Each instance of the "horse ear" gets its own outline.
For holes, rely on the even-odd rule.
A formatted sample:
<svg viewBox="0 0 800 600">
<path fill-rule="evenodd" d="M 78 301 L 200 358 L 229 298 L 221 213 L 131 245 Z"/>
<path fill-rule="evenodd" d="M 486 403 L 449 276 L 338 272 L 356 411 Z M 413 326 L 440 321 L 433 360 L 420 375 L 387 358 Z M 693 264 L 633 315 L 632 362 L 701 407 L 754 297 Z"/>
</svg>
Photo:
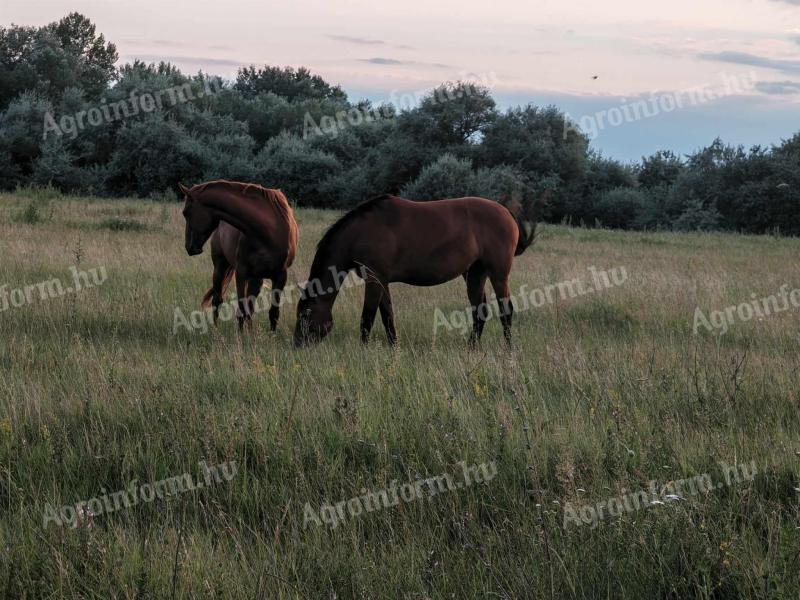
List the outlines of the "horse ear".
<svg viewBox="0 0 800 600">
<path fill-rule="evenodd" d="M 189 188 L 188 188 L 181 183 L 178 183 L 179 188 L 184 195 L 188 196 L 189 194 Z"/>
</svg>

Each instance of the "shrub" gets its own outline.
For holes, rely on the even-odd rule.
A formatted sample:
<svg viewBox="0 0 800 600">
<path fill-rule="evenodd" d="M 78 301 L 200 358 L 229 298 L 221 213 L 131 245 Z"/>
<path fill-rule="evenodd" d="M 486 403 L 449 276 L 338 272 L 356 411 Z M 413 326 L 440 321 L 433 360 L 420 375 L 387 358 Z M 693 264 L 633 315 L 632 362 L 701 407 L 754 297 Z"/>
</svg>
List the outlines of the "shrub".
<svg viewBox="0 0 800 600">
<path fill-rule="evenodd" d="M 17 219 L 18 222 L 32 225 L 37 224 L 43 221 L 43 218 L 40 210 L 35 202 L 31 201 L 19 215 Z"/>
<path fill-rule="evenodd" d="M 98 229 L 106 229 L 117 232 L 135 231 L 136 232 L 146 231 L 149 227 L 147 225 L 136 220 L 119 218 L 111 218 L 105 220 L 99 224 Z"/>
<path fill-rule="evenodd" d="M 266 187 L 280 188 L 301 206 L 333 206 L 336 200 L 324 182 L 341 172 L 341 165 L 335 157 L 321 150 L 314 150 L 302 139 L 287 134 L 283 134 L 269 140 L 256 157 L 254 171 L 257 181 Z"/>
<path fill-rule="evenodd" d="M 603 194 L 595 207 L 596 217 L 603 226 L 612 228 L 631 229 L 635 224 L 639 215 L 642 211 L 647 202 L 645 193 L 635 188 L 617 188 Z"/>
<path fill-rule="evenodd" d="M 425 167 L 416 179 L 402 188 L 400 195 L 407 198 L 417 200 L 429 200 L 460 197 L 471 195 L 475 184 L 471 161 L 464 159 L 459 159 L 447 152 L 433 163 Z"/>
<path fill-rule="evenodd" d="M 720 228 L 722 220 L 722 215 L 714 207 L 705 207 L 700 201 L 692 201 L 676 220 L 673 222 L 673 229 L 680 231 L 712 231 Z"/>
</svg>

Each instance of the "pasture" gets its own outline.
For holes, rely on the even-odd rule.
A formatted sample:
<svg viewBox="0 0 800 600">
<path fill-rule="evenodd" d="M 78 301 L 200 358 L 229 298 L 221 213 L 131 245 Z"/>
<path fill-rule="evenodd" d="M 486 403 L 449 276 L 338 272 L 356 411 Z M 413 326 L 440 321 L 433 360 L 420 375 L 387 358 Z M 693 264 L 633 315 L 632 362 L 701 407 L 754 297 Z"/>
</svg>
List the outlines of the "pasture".
<svg viewBox="0 0 800 600">
<path fill-rule="evenodd" d="M 621 285 L 515 312 L 512 351 L 505 348 L 498 319 L 488 321 L 480 348 L 471 351 L 458 327 L 434 327 L 438 308 L 445 316 L 468 306 L 463 280 L 430 289 L 392 285 L 399 345 L 391 350 L 378 318 L 368 347 L 360 345 L 358 327 L 364 287 L 344 289 L 334 307 L 335 329 L 318 347 L 293 349 L 294 304 L 284 305 L 276 334 L 269 333 L 266 313 L 256 315 L 254 332 L 240 337 L 233 319 L 205 332 L 175 325 L 176 308 L 189 316 L 211 284 L 211 257 L 185 255 L 180 203 L 62 197 L 41 191 L 0 196 L 0 284 L 12 290 L 58 278 L 71 286 L 71 270 L 105 269 L 101 285 L 4 308 L 0 320 L 0 598 L 48 598 L 798 598 L 800 586 L 800 308 L 745 320 L 735 315 L 724 334 L 693 327 L 697 306 L 706 314 L 800 287 L 800 240 L 765 236 L 622 232 L 545 225 L 535 245 L 514 261 L 512 293 L 578 279 L 591 281 L 591 271 L 624 268 L 627 277 Z M 492 478 L 357 514 L 320 508 L 450 473 L 460 483 L 464 464 L 496 467 Z M 91 516 L 75 504 L 187 474 L 202 481 L 204 464 L 236 463 L 229 479 Z M 337 213 L 298 208 L 299 251 L 288 286 L 307 277 L 316 242 Z M 647 507 L 614 500 L 652 487 L 662 490 Z M 713 479 L 713 489 L 678 489 L 669 483 Z"/>
</svg>

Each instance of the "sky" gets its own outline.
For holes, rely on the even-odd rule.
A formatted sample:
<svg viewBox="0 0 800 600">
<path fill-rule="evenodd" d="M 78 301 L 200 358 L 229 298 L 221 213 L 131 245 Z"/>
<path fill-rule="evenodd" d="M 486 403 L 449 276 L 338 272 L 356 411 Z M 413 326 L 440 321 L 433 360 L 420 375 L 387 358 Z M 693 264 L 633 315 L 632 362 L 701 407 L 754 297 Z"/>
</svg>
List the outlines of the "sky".
<svg viewBox="0 0 800 600">
<path fill-rule="evenodd" d="M 0 25 L 43 25 L 76 10 L 89 17 L 118 49 L 121 62 L 170 60 L 187 73 L 202 71 L 232 78 L 241 65 L 305 66 L 343 88 L 352 99 L 405 102 L 444 81 L 468 79 L 488 85 L 500 108 L 529 104 L 558 106 L 592 135 L 592 146 L 607 156 L 631 162 L 662 148 L 685 154 L 709 144 L 716 136 L 734 145 L 774 144 L 800 131 L 800 0 L 672 0 L 668 3 L 622 0 L 592 3 L 581 0 L 407 0 L 385 3 L 375 0 L 318 0 L 206 2 L 195 0 L 121 2 L 117 0 L 1 0 Z"/>
</svg>

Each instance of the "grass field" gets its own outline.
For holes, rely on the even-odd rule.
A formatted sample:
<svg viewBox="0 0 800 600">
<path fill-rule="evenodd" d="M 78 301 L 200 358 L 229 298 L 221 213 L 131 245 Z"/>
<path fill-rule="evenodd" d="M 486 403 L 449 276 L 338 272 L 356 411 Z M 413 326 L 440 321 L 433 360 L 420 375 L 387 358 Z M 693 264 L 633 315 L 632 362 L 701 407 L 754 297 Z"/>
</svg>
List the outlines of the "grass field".
<svg viewBox="0 0 800 600">
<path fill-rule="evenodd" d="M 277 333 L 269 333 L 265 314 L 257 315 L 255 331 L 241 338 L 230 321 L 205 334 L 175 327 L 175 309 L 191 313 L 210 284 L 210 256 L 188 257 L 183 248 L 183 224 L 179 204 L 56 197 L 32 192 L 0 196 L 0 284 L 11 290 L 57 278 L 71 285 L 70 269 L 106 269 L 102 285 L 2 310 L 0 319 L 0 598 L 799 598 L 800 577 L 800 309 L 731 323 L 725 335 L 692 330 L 697 306 L 706 314 L 777 293 L 782 285 L 800 289 L 800 240 L 715 234 L 629 233 L 550 226 L 513 266 L 512 290 L 540 288 L 575 278 L 590 281 L 590 269 L 625 268 L 623 285 L 515 313 L 513 351 L 505 349 L 498 320 L 488 322 L 481 348 L 471 352 L 459 331 L 433 327 L 435 315 L 465 309 L 466 295 L 462 280 L 434 288 L 392 287 L 400 344 L 392 351 L 378 320 L 368 348 L 358 342 L 362 288 L 344 290 L 335 306 L 335 330 L 319 347 L 293 349 L 294 306 L 284 307 Z M 201 464 L 231 463 L 236 467 L 217 483 L 97 514 L 74 511 L 79 502 L 185 475 L 206 482 Z M 425 489 L 418 482 L 447 474 L 464 485 L 356 514 L 351 502 L 342 516 L 325 507 L 390 488 Z M 316 242 L 335 213 L 299 209 L 300 251 L 289 281 L 306 278 Z M 659 503 L 621 511 L 614 498 L 650 488 L 657 481 Z M 715 489 L 689 489 L 668 483 L 710 476 Z M 484 482 L 461 481 L 463 465 L 484 465 Z M 756 465 L 751 477 L 731 478 L 722 463 L 737 468 Z"/>
</svg>

